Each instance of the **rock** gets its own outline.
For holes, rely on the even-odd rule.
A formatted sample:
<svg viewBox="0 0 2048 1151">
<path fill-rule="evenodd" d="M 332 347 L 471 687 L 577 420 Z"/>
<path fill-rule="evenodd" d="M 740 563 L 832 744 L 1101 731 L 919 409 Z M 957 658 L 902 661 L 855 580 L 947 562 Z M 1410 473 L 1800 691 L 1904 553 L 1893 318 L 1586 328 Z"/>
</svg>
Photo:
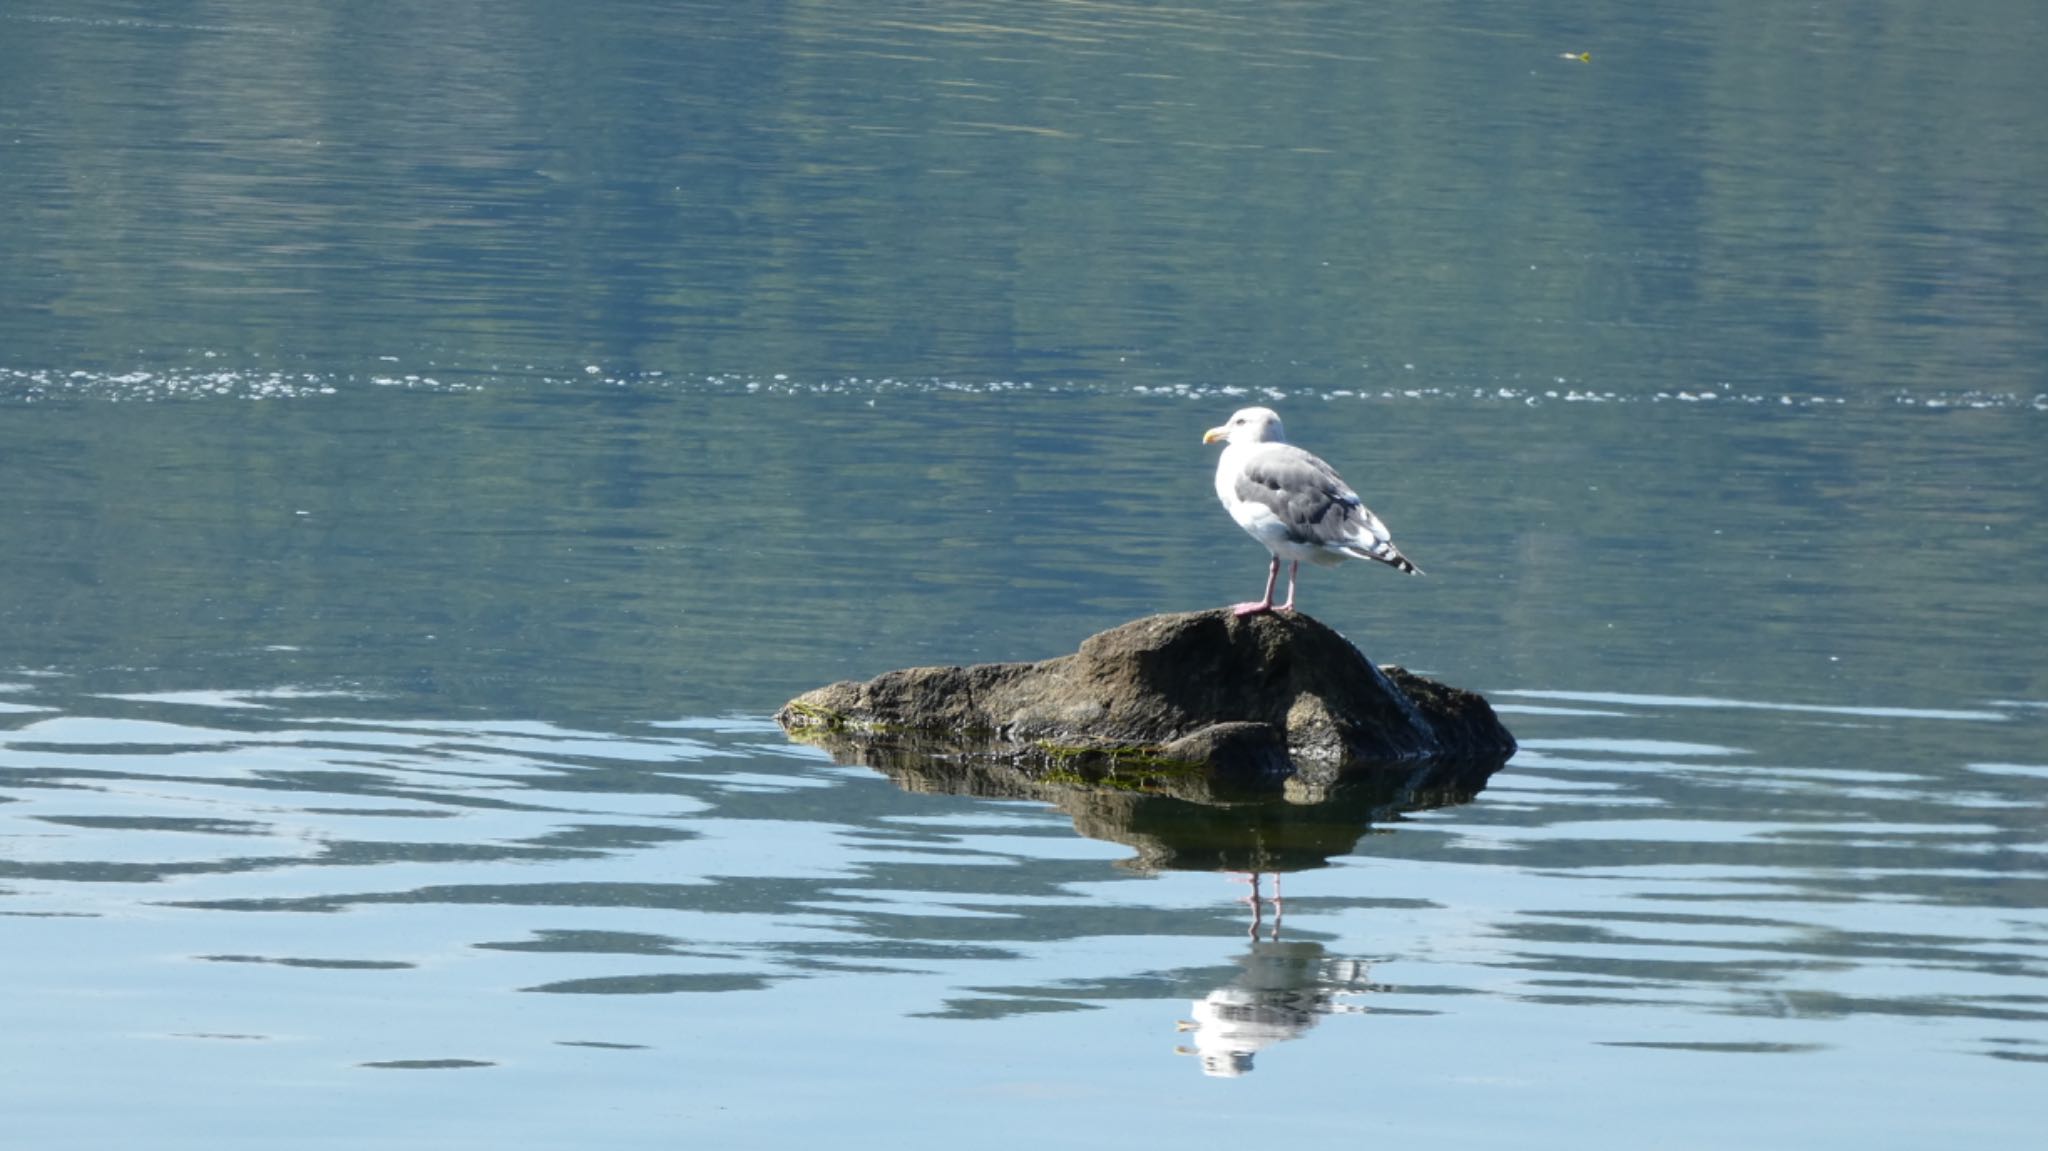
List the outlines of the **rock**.
<svg viewBox="0 0 2048 1151">
<path fill-rule="evenodd" d="M 1362 773 L 1435 764 L 1483 779 L 1514 753 L 1515 743 L 1482 697 L 1391 667 L 1377 668 L 1337 632 L 1301 613 L 1241 617 L 1219 610 L 1146 617 L 1089 637 L 1074 654 L 1037 662 L 891 671 L 865 683 L 841 682 L 809 692 L 786 704 L 776 718 L 792 736 L 821 744 L 840 758 L 888 770 L 942 763 L 1002 768 L 1035 779 L 1131 788 L 1211 802 L 1284 792 L 1312 795 Z"/>
</svg>

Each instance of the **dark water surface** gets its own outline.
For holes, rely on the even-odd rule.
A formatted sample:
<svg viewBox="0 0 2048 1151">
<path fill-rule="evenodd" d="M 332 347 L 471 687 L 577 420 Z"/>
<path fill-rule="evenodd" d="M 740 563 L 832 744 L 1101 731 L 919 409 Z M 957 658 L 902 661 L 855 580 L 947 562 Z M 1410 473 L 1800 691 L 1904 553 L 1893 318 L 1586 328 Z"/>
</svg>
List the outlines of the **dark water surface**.
<svg viewBox="0 0 2048 1151">
<path fill-rule="evenodd" d="M 22 1146 L 1135 1146 L 1407 1139 L 1455 1147 L 2012 1146 L 2034 1137 L 2048 1046 L 2048 225 L 2040 5 L 1323 4 L 345 5 L 307 11 L 218 3 L 15 3 L 0 11 L 0 1087 Z M 1301 602 L 1368 651 L 1492 697 L 1524 749 L 1471 803 L 1396 815 L 1352 798 L 1285 814 L 1308 843 L 1253 907 L 1214 845 L 1232 816 L 1123 795 L 1006 800 L 915 791 L 787 741 L 766 716 L 804 688 L 904 665 L 1047 657 L 1127 618 L 1256 594 L 1264 555 L 1215 507 L 1201 431 L 1246 402 L 1270 403 L 1364 492 L 1429 578 L 1347 569 L 1305 574 Z"/>
</svg>

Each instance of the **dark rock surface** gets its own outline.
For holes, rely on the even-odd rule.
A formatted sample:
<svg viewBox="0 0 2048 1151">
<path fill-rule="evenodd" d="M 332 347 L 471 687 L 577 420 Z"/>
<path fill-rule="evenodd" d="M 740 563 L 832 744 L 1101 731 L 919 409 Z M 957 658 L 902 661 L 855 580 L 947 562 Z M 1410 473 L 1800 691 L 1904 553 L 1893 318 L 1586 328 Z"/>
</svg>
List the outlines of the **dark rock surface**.
<svg viewBox="0 0 2048 1151">
<path fill-rule="evenodd" d="M 1279 794 L 1309 802 L 1348 779 L 1393 773 L 1411 789 L 1429 790 L 1433 776 L 1477 787 L 1515 751 L 1514 741 L 1482 697 L 1392 667 L 1378 668 L 1334 630 L 1300 613 L 1239 617 L 1221 610 L 1146 617 L 1088 638 L 1076 653 L 1041 662 L 909 669 L 813 690 L 785 705 L 776 718 L 795 737 L 820 744 L 843 761 L 868 764 L 899 778 L 905 773 L 995 773 L 1013 785 L 1031 782 L 1106 787 L 1217 803 Z"/>
</svg>

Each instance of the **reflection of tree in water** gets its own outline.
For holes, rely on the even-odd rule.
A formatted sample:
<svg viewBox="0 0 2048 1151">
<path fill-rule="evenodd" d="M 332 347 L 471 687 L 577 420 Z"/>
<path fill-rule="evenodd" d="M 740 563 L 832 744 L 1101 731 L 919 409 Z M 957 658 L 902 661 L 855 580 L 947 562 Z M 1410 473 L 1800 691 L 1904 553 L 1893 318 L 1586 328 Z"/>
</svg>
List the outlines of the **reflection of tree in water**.
<svg viewBox="0 0 2048 1151">
<path fill-rule="evenodd" d="M 1279 1042 L 1300 1037 L 1327 1014 L 1364 1013 L 1364 1005 L 1349 1000 L 1381 988 L 1368 982 L 1369 966 L 1362 961 L 1328 956 L 1322 944 L 1310 941 L 1285 941 L 1253 939 L 1249 951 L 1238 957 L 1239 974 L 1229 984 L 1216 988 L 1192 1005 L 1192 1018 L 1178 1024 L 1189 1040 L 1175 1051 L 1198 1057 L 1204 1074 L 1230 1078 L 1251 1072 L 1256 1053 Z"/>
</svg>

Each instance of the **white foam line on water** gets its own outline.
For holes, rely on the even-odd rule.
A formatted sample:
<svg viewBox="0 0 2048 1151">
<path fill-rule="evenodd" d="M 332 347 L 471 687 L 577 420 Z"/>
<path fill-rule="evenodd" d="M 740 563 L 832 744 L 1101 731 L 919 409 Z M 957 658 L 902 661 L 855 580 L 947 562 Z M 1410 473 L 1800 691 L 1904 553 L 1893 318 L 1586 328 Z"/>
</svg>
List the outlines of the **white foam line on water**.
<svg viewBox="0 0 2048 1151">
<path fill-rule="evenodd" d="M 660 729 L 677 730 L 700 730 L 720 734 L 752 734 L 781 732 L 781 727 L 770 717 L 735 715 L 726 717 L 694 718 L 648 722 L 647 726 Z"/>
<path fill-rule="evenodd" d="M 1872 706 L 1798 704 L 1722 698 L 1603 692 L 1586 692 L 1533 689 L 1500 689 L 1495 694 L 1516 697 L 1631 706 L 1762 710 L 1872 718 L 1896 718 L 1983 721 L 2006 721 L 2011 717 L 2001 712 L 1958 709 L 1930 709 Z"/>
<path fill-rule="evenodd" d="M 1040 813 L 1034 808 L 1028 813 L 1017 811 L 980 811 L 969 814 L 905 814 L 877 816 L 875 821 L 878 825 L 954 831 L 1024 828 L 1037 828 L 1061 822 L 1061 818 L 1050 812 Z"/>
<path fill-rule="evenodd" d="M 1579 797 L 1591 796 L 1628 798 L 1623 783 L 1609 782 L 1545 775 L 1532 771 L 1523 771 L 1506 778 L 1500 775 L 1488 779 L 1484 794 L 1489 801 L 1499 796 L 1512 794 L 1525 796 L 1558 794 Z"/>
<path fill-rule="evenodd" d="M 1986 774 L 2020 776 L 2048 779 L 2048 765 L 2039 765 L 2004 763 L 1971 763 L 1966 765 L 1968 770 Z"/>
<path fill-rule="evenodd" d="M 1666 774 L 1696 772 L 1712 769 L 1713 765 L 1700 759 L 1586 758 L 1554 755 L 1523 745 L 1507 765 L 1518 770 L 1529 768 L 1603 772 L 1624 772 Z M 1755 771 L 1755 764 L 1745 764 L 1739 770 Z M 1727 770 L 1736 770 L 1733 764 Z"/>
<path fill-rule="evenodd" d="M 1520 747 L 1533 750 L 1606 751 L 1624 754 L 1682 756 L 1731 756 L 1748 754 L 1746 750 L 1710 744 L 1648 739 L 1586 737 L 1558 739 L 1529 739 L 1520 741 Z"/>
<path fill-rule="evenodd" d="M 827 789 L 840 786 L 839 781 L 806 775 L 774 775 L 763 773 L 726 771 L 714 773 L 692 773 L 691 777 L 725 790 L 742 791 L 783 792 L 807 789 Z"/>
<path fill-rule="evenodd" d="M 1586 708 L 1569 708 L 1495 703 L 1492 708 L 1496 713 L 1505 714 L 1539 715 L 1577 717 L 1626 717 L 1629 713 L 1620 711 Z"/>
<path fill-rule="evenodd" d="M 136 702 L 183 704 L 227 709 L 270 708 L 269 700 L 361 699 L 376 698 L 371 694 L 354 690 L 278 687 L 255 689 L 201 690 L 128 693 L 92 693 L 94 697 Z"/>
<path fill-rule="evenodd" d="M 210 691 L 173 691 L 154 693 L 94 693 L 94 697 L 129 702 L 172 704 L 223 709 L 269 709 L 274 705 L 241 698 L 235 693 Z"/>
<path fill-rule="evenodd" d="M 1522 374 L 1431 376 L 1406 363 L 1396 369 L 1363 367 L 1363 377 L 1345 385 L 1276 387 L 1213 383 L 1140 384 L 1112 378 L 1045 380 L 870 377 L 802 378 L 787 372 L 690 373 L 647 369 L 608 369 L 600 364 L 550 368 L 427 363 L 416 370 L 318 371 L 178 365 L 121 372 L 0 367 L 0 402 L 32 402 L 68 397 L 137 402 L 200 399 L 304 399 L 370 389 L 463 392 L 498 388 L 635 389 L 706 393 L 879 395 L 893 393 L 993 394 L 1030 391 L 1203 400 L 1255 397 L 1333 402 L 1453 402 L 1539 406 L 1547 404 L 1679 404 L 1706 407 L 1763 407 L 1807 409 L 1890 407 L 2048 412 L 2048 395 L 1973 391 L 1921 393 L 1867 390 L 1842 396 L 1745 390 L 1728 381 L 1675 390 L 1627 391 L 1602 388 L 1556 376 L 1538 383 Z"/>
<path fill-rule="evenodd" d="M 334 720 L 332 728 L 299 726 L 267 731 L 240 731 L 146 720 L 59 715 L 0 733 L 0 763 L 21 763 L 64 754 L 103 762 L 118 756 L 178 754 L 236 755 L 253 751 L 276 757 L 293 749 L 347 746 L 360 755 L 396 748 L 416 748 L 421 755 L 433 756 L 442 771 L 460 772 L 465 764 L 487 773 L 502 772 L 517 764 L 530 771 L 558 771 L 568 759 L 671 765 L 718 755 L 713 745 L 686 738 L 635 739 L 613 738 L 532 722 L 466 724 L 404 723 Z"/>
</svg>

